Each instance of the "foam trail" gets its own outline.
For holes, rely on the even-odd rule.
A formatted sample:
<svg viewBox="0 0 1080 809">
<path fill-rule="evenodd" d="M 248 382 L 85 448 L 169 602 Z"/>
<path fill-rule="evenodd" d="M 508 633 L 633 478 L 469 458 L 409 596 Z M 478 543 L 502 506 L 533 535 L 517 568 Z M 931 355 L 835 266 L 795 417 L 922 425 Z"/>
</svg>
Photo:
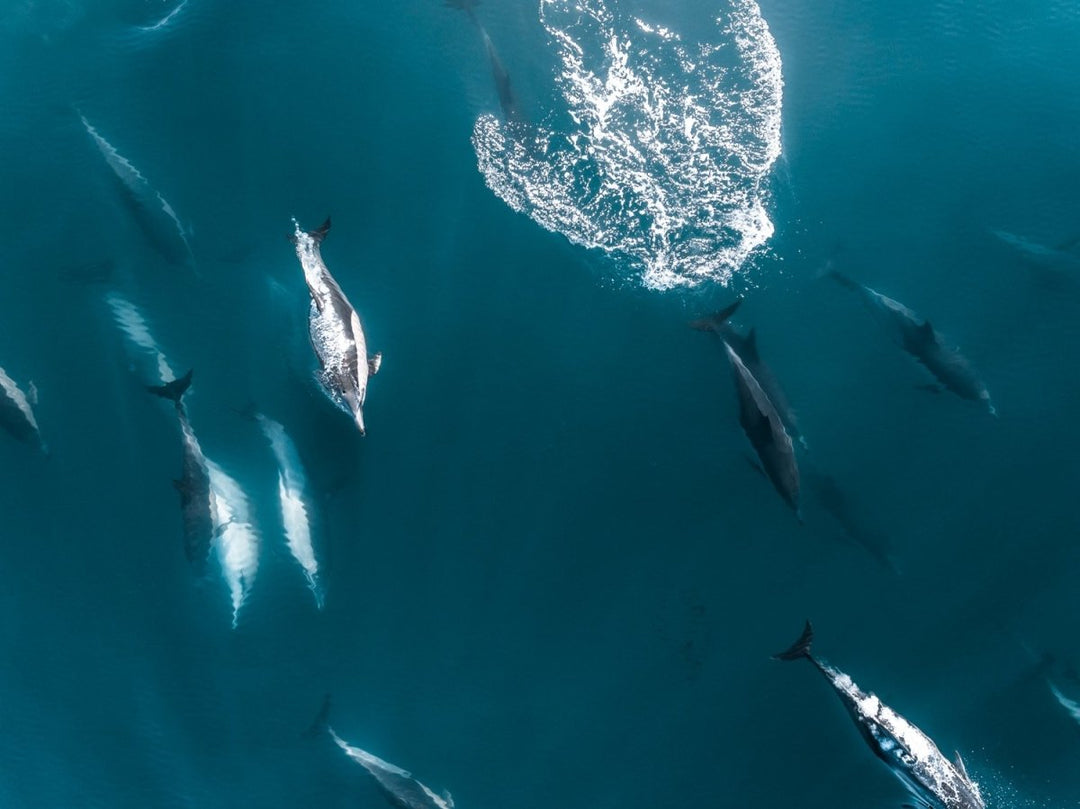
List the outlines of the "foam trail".
<svg viewBox="0 0 1080 809">
<path fill-rule="evenodd" d="M 269 441 L 279 469 L 279 500 L 287 543 L 291 553 L 302 569 L 315 599 L 317 608 L 322 610 L 324 603 L 324 594 L 318 578 L 319 566 L 313 547 L 308 504 L 306 476 L 296 447 L 280 423 L 258 413 L 255 418 Z"/>
<path fill-rule="evenodd" d="M 235 480 L 228 475 L 213 461 L 207 459 L 206 463 L 210 481 L 211 510 L 214 526 L 214 543 L 225 580 L 229 588 L 233 614 L 232 623 L 233 629 L 238 626 L 239 613 L 250 592 L 258 566 L 259 538 L 251 519 L 250 509 L 247 497 Z"/>
<path fill-rule="evenodd" d="M 134 348 L 137 357 L 149 356 L 153 361 L 153 376 L 156 385 L 163 385 L 173 381 L 178 377 L 150 332 L 146 319 L 135 305 L 118 293 L 113 292 L 106 295 L 106 301 L 112 311 L 114 319 L 126 337 L 130 348 Z"/>
<path fill-rule="evenodd" d="M 717 21 L 717 42 L 689 44 L 677 32 L 624 15 L 601 0 L 540 0 L 540 19 L 557 50 L 560 66 L 556 81 L 573 128 L 565 132 L 543 127 L 512 128 L 492 115 L 482 115 L 474 125 L 473 142 L 479 167 L 489 187 L 513 209 L 582 246 L 599 249 L 628 263 L 646 287 L 659 290 L 729 281 L 775 232 L 767 210 L 769 176 L 781 152 L 782 70 L 779 50 L 754 0 L 736 0 Z"/>
</svg>

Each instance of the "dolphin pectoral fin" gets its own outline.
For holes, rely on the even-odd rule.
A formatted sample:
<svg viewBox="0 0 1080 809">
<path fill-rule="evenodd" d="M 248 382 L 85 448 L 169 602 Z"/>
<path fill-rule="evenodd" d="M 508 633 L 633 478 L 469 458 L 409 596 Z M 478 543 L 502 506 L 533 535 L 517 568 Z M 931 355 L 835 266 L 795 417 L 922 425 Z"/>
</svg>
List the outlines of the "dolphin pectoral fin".
<svg viewBox="0 0 1080 809">
<path fill-rule="evenodd" d="M 375 375 L 381 366 L 382 358 L 382 352 L 378 352 L 368 359 L 369 375 Z"/>
<path fill-rule="evenodd" d="M 967 780 L 971 781 L 959 751 L 955 751 L 955 764 L 960 774 Z"/>
<path fill-rule="evenodd" d="M 744 453 L 743 457 L 751 468 L 752 468 L 763 477 L 767 479 L 767 476 L 764 470 L 758 462 L 748 454 Z"/>
<path fill-rule="evenodd" d="M 38 390 L 34 382 L 30 380 L 28 387 L 28 394 L 27 398 L 31 405 L 37 406 L 39 398 Z"/>
<path fill-rule="evenodd" d="M 448 809 L 454 809 L 454 801 L 450 791 L 448 789 L 444 789 L 442 795 L 443 798 L 447 805 Z"/>
</svg>

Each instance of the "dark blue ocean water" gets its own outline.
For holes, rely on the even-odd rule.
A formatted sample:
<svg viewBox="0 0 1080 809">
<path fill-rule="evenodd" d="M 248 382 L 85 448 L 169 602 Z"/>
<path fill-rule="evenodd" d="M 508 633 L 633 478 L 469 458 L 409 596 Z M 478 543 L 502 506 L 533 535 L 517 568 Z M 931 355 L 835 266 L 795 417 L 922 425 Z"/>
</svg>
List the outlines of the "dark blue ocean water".
<svg viewBox="0 0 1080 809">
<path fill-rule="evenodd" d="M 764 170 L 759 197 L 775 229 L 722 286 L 718 279 L 656 292 L 641 281 L 641 256 L 584 249 L 509 207 L 486 186 L 471 139 L 478 116 L 500 113 L 484 43 L 465 15 L 437 2 L 268 4 L 191 0 L 163 27 L 145 31 L 174 7 L 128 0 L 10 2 L 0 18 L 0 273 L 0 367 L 41 394 L 36 413 L 49 456 L 1 434 L 0 655 L 0 802 L 11 807 L 381 806 L 375 782 L 327 740 L 302 737 L 326 692 L 333 695 L 332 723 L 342 737 L 453 793 L 458 807 L 897 806 L 906 799 L 811 667 L 769 661 L 812 617 L 818 651 L 931 735 L 943 751 L 960 750 L 991 807 L 1080 806 L 1080 727 L 1047 687 L 1080 701 L 1080 622 L 1076 455 L 1080 447 L 1080 260 L 1076 251 L 1037 261 L 993 234 L 1001 230 L 1049 247 L 1080 237 L 1080 9 L 1075 2 L 761 2 L 783 65 L 781 155 Z M 245 488 L 261 540 L 258 574 L 235 629 L 221 576 L 196 577 L 185 559 L 176 492 L 181 439 L 168 405 L 150 396 L 104 300 L 112 292 L 135 303 L 175 368 L 197 370 L 187 407 L 205 451 Z M 887 538 L 898 576 L 853 542 L 807 490 L 803 526 L 751 465 L 721 344 L 685 322 L 745 294 L 738 324 L 757 327 L 760 348 L 795 406 L 810 446 L 802 470 L 833 475 L 865 526 Z M 304 279 L 287 234 L 335 218 L 322 252 L 385 359 L 368 392 L 366 438 L 314 386 Z M 919 389 L 931 378 L 889 340 L 851 294 L 816 275 L 826 261 L 913 308 L 961 346 L 992 392 L 999 419 L 954 396 Z M 476 8 L 533 124 L 567 125 L 556 47 L 533 2 L 487 2 Z M 235 412 L 251 402 L 286 426 L 308 473 L 327 606 L 319 612 L 283 539 L 274 460 L 260 431 Z M 80 113 L 163 195 L 189 230 L 195 268 L 167 264 L 137 224 Z M 611 3 L 612 14 L 670 26 L 688 46 L 725 37 L 713 22 L 725 3 Z"/>
</svg>

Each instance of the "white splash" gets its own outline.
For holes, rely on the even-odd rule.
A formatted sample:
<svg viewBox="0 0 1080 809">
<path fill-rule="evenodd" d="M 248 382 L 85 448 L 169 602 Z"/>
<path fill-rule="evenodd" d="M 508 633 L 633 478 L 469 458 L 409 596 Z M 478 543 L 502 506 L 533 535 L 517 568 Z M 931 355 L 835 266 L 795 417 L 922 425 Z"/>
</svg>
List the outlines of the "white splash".
<svg viewBox="0 0 1080 809">
<path fill-rule="evenodd" d="M 780 131 L 783 84 L 779 51 L 755 0 L 732 0 L 731 8 L 718 19 L 716 43 L 687 44 L 675 31 L 609 10 L 605 0 L 540 0 L 540 19 L 556 48 L 562 66 L 556 80 L 573 127 L 568 131 L 503 123 L 493 115 L 480 116 L 472 138 L 480 169 L 489 187 L 512 208 L 574 242 L 629 262 L 645 286 L 658 290 L 695 286 L 708 281 L 726 283 L 775 232 L 767 208 L 769 174 L 781 151 Z"/>
<path fill-rule="evenodd" d="M 881 701 L 876 695 L 862 691 L 850 676 L 830 666 L 824 665 L 823 669 L 830 678 L 835 688 L 849 697 L 856 709 L 865 719 L 881 728 L 900 743 L 907 752 L 905 763 L 936 797 L 944 800 L 944 796 L 955 797 L 967 792 L 975 799 L 980 807 L 984 805 L 977 784 L 964 776 L 957 769 L 940 751 L 932 740 L 918 728 Z M 947 806 L 969 806 L 957 799 L 952 802 L 945 800 Z M 901 775 L 901 780 L 909 787 L 913 786 Z"/>
<path fill-rule="evenodd" d="M 149 356 L 153 362 L 156 384 L 162 385 L 175 380 L 176 375 L 165 355 L 151 334 L 146 320 L 137 306 L 116 292 L 106 295 L 106 301 L 112 311 L 116 323 L 127 338 L 130 347 L 134 349 L 138 358 Z"/>
<path fill-rule="evenodd" d="M 315 599 L 317 608 L 322 610 L 324 603 L 324 594 L 318 578 L 319 567 L 313 546 L 306 489 L 307 485 L 306 476 L 296 447 L 281 424 L 260 413 L 255 418 L 269 441 L 278 466 L 279 474 L 279 496 L 283 525 L 289 550 L 302 569 Z"/>
<path fill-rule="evenodd" d="M 206 465 L 210 483 L 211 511 L 214 528 L 213 546 L 215 547 L 225 580 L 229 588 L 233 613 L 232 626 L 236 629 L 240 611 L 251 589 L 258 566 L 259 537 L 252 522 L 248 499 L 237 482 L 223 471 L 216 463 L 207 458 Z"/>
</svg>

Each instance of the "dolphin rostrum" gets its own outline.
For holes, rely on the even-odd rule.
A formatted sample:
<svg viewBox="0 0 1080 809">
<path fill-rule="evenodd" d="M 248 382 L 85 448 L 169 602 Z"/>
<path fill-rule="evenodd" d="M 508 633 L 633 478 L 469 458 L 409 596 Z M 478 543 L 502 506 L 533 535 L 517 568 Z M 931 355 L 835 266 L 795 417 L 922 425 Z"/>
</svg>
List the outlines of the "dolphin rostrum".
<svg viewBox="0 0 1080 809">
<path fill-rule="evenodd" d="M 689 325 L 695 330 L 716 333 L 734 350 L 760 385 L 776 409 L 789 435 L 806 449 L 808 444 L 801 431 L 797 417 L 775 375 L 766 363 L 761 359 L 757 344 L 756 332 L 753 328 L 745 335 L 739 333 L 728 321 L 742 303 L 741 297 L 726 308 L 700 319 L 692 321 Z"/>
<path fill-rule="evenodd" d="M 0 423 L 12 436 L 21 441 L 35 444 L 44 452 L 49 452 L 42 439 L 32 406 L 37 404 L 37 390 L 32 382 L 24 392 L 4 369 L 0 367 Z"/>
<path fill-rule="evenodd" d="M 867 307 L 893 340 L 926 367 L 943 386 L 964 399 L 982 402 L 992 416 L 997 414 L 985 384 L 977 375 L 969 362 L 956 347 L 948 345 L 928 320 L 922 318 L 902 304 L 829 268 L 826 273 L 843 286 L 858 293 Z"/>
<path fill-rule="evenodd" d="M 921 809 L 986 809 L 977 784 L 970 777 L 958 753 L 952 762 L 942 753 L 928 736 L 889 707 L 873 694 L 862 691 L 848 675 L 811 655 L 813 632 L 811 624 L 807 622 L 803 633 L 792 647 L 773 658 L 786 661 L 807 659 L 822 673 L 847 709 L 867 744 L 902 782 Z"/>
<path fill-rule="evenodd" d="M 144 175 L 107 140 L 96 129 L 85 117 L 80 115 L 82 123 L 119 183 L 126 204 L 143 233 L 154 247 L 169 263 L 193 266 L 194 261 L 185 230 L 173 208 L 156 189 L 152 187 Z"/>
<path fill-rule="evenodd" d="M 369 377 L 377 372 L 381 364 L 381 352 L 369 357 L 365 337 L 359 317 L 326 266 L 321 256 L 320 245 L 331 227 L 328 219 L 315 231 L 305 232 L 295 223 L 294 243 L 311 297 L 309 313 L 309 331 L 311 342 L 320 363 L 319 381 L 332 401 L 352 416 L 361 434 L 365 434 L 363 410 Z"/>
<path fill-rule="evenodd" d="M 724 346 L 733 371 L 739 405 L 740 424 L 760 459 L 765 474 L 785 501 L 795 512 L 801 523 L 802 519 L 799 503 L 800 479 L 792 442 L 775 407 L 746 365 L 733 348 L 725 341 Z"/>
</svg>

